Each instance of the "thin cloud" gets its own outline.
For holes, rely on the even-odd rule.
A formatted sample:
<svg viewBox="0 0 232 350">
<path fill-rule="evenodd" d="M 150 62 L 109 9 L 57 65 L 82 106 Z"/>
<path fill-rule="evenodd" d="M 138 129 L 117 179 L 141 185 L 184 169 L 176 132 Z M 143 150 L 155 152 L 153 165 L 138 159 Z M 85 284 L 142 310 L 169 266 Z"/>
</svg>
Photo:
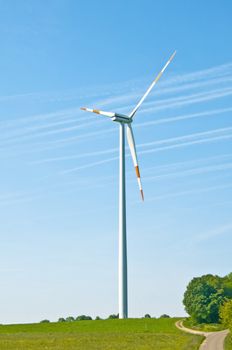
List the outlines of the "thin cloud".
<svg viewBox="0 0 232 350">
<path fill-rule="evenodd" d="M 173 108 L 178 107 L 187 106 L 185 105 L 195 104 L 203 102 L 217 99 L 225 97 L 230 96 L 232 95 L 232 88 L 230 87 L 225 87 L 227 88 L 220 89 L 216 89 L 209 92 L 205 92 L 188 95 L 186 95 L 179 97 L 175 97 L 166 99 L 147 102 L 144 103 L 144 107 L 141 109 L 140 113 L 145 113 L 152 112 L 160 110 Z"/>
<path fill-rule="evenodd" d="M 232 131 L 232 127 L 228 127 L 226 128 L 220 128 L 208 131 L 180 136 L 180 137 L 171 138 L 149 142 L 137 145 L 137 149 L 151 147 L 145 150 L 141 150 L 137 153 L 141 154 L 145 154 L 159 152 L 179 148 L 190 146 L 197 144 L 202 144 L 222 140 L 226 140 L 232 138 L 232 134 L 226 135 L 218 135 L 214 136 L 215 134 L 226 133 Z M 116 148 L 106 150 L 86 153 L 79 154 L 81 155 L 76 155 L 65 157 L 48 158 L 48 159 L 32 162 L 32 164 L 38 164 L 68 160 L 75 159 L 84 158 L 103 155 L 104 154 L 115 153 L 119 150 Z M 80 167 L 76 167 L 65 171 L 66 172 L 71 172 L 95 166 L 112 161 L 118 157 L 114 157 L 109 159 L 105 159 L 99 162 L 92 162 L 86 165 Z M 160 145 L 166 144 L 169 143 L 173 143 L 173 144 L 161 147 L 153 147 Z M 195 138 L 199 138 L 199 140 L 194 140 Z M 126 156 L 127 158 L 129 154 L 127 152 Z M 203 135 L 206 138 L 202 138 Z"/>
<path fill-rule="evenodd" d="M 217 141 L 227 140 L 232 138 L 232 134 L 230 135 L 225 135 L 213 137 L 209 137 L 209 138 L 192 141 L 188 142 L 184 142 L 180 144 L 176 144 L 168 146 L 161 147 L 152 149 L 144 150 L 146 151 L 141 151 L 140 154 L 156 153 L 157 152 L 171 150 L 178 148 L 181 148 L 198 144 L 202 144 L 209 143 Z"/>
<path fill-rule="evenodd" d="M 146 177 L 143 177 L 143 180 L 146 181 L 151 181 L 168 178 L 178 177 L 182 177 L 201 174 L 212 172 L 214 172 L 228 170 L 232 169 L 232 163 L 223 163 L 225 164 L 220 164 L 212 166 L 198 167 L 199 168 L 196 167 L 192 169 L 182 170 L 176 172 L 166 173 L 158 175 Z"/>
<path fill-rule="evenodd" d="M 152 102 L 152 101 L 161 95 L 170 94 L 170 93 L 174 94 L 178 93 L 182 91 L 187 92 L 185 91 L 205 88 L 211 86 L 220 84 L 220 89 L 222 89 L 222 84 L 227 84 L 232 82 L 232 78 L 231 75 L 219 78 L 216 79 L 212 78 L 205 81 L 200 81 L 192 83 L 178 85 L 170 87 L 163 87 L 162 83 L 160 83 L 159 87 L 150 93 L 149 97 L 149 101 L 147 101 L 143 104 L 149 106 Z M 131 109 L 132 107 L 131 101 L 139 99 L 143 93 L 143 91 L 141 88 L 136 92 L 124 94 L 117 96 L 113 96 L 105 100 L 104 103 L 105 106 L 110 106 L 112 105 L 114 109 L 121 110 L 125 111 Z M 102 107 L 99 103 L 97 107 Z M 125 105 L 126 102 L 131 104 Z M 163 100 L 157 100 L 158 102 Z M 121 106 L 122 103 L 125 106 Z"/>
<path fill-rule="evenodd" d="M 165 164 L 164 165 L 154 166 L 149 167 L 143 170 L 143 172 L 153 172 L 168 171 L 172 171 L 179 168 L 180 168 L 182 171 L 184 167 L 195 166 L 198 164 L 204 163 L 204 165 L 212 161 L 214 165 L 216 161 L 217 162 L 223 160 L 229 159 L 232 157 L 232 153 L 226 153 L 228 154 L 223 154 L 216 156 L 212 156 L 199 158 L 190 160 L 177 162 Z"/>
<path fill-rule="evenodd" d="M 188 195 L 193 195 L 208 192 L 227 189 L 230 188 L 232 188 L 232 184 L 227 184 L 229 185 L 222 185 L 207 187 L 191 190 L 182 191 L 178 192 L 168 193 L 166 194 L 148 198 L 147 197 L 146 202 L 148 202 L 162 200 L 172 198 L 180 197 Z"/>
<path fill-rule="evenodd" d="M 212 85 L 222 83 L 231 82 L 231 75 L 227 76 L 232 73 L 232 65 L 230 62 L 229 64 L 211 68 L 202 71 L 184 74 L 170 80 L 168 84 L 169 88 L 165 89 L 165 82 L 161 83 L 161 88 L 164 84 L 163 93 L 168 93 L 172 88 L 171 92 L 180 91 L 179 89 L 183 89 L 196 88 L 202 84 L 202 88 L 208 84 Z M 147 113 L 162 109 L 178 107 L 188 104 L 197 103 L 208 100 L 230 96 L 232 93 L 232 89 L 227 87 L 222 89 L 222 88 L 205 93 L 192 94 L 179 97 L 165 99 L 163 100 L 157 100 L 154 105 L 153 97 L 151 102 L 145 102 L 143 109 L 141 109 L 140 113 Z M 29 123 L 39 121 L 45 121 L 48 119 L 68 116 L 71 117 L 78 113 L 80 116 L 80 111 L 78 107 L 45 114 L 30 117 L 20 118 L 18 120 L 8 121 L 7 123 L 3 122 L 1 126 L 5 127 L 15 125 L 14 123 Z M 48 131 L 47 133 L 39 133 L 35 137 L 41 137 L 74 131 L 76 127 L 67 127 Z M 100 105 L 106 105 L 110 104 L 115 100 L 120 106 L 120 98 L 122 103 L 127 98 L 132 99 L 133 95 L 129 94 L 128 96 L 123 95 L 100 101 L 95 101 Z M 46 124 L 43 126 L 32 126 L 21 131 L 24 134 L 29 134 L 27 139 L 32 139 L 30 134 L 31 130 L 35 131 L 52 127 L 52 125 Z M 83 117 L 79 116 L 77 120 L 85 119 L 86 121 L 94 118 L 89 116 Z M 180 82 L 193 82 L 184 87 Z M 58 123 L 54 122 L 53 127 L 58 126 L 63 124 L 63 122 Z M 118 108 L 119 110 L 129 108 L 128 106 Z M 13 139 L 12 142 L 22 141 L 19 139 Z M 159 94 L 162 89 L 153 93 Z M 22 135 L 18 129 L 16 134 Z M 195 82 L 200 79 L 204 81 Z M 170 84 L 172 86 L 174 83 L 174 86 L 170 88 Z M 67 125 L 69 122 L 67 119 Z"/>
<path fill-rule="evenodd" d="M 142 144 L 138 144 L 137 149 L 161 144 L 170 143 L 181 142 L 190 139 L 198 138 L 204 136 L 210 137 L 211 135 L 229 132 L 232 131 L 232 127 L 227 127 L 225 128 L 219 128 L 207 131 L 189 134 L 181 136 L 164 139 L 150 142 L 147 142 Z"/>
<path fill-rule="evenodd" d="M 156 148 L 149 149 L 144 151 L 140 151 L 140 154 L 145 154 L 152 153 L 169 150 L 177 148 L 181 148 L 194 145 L 197 144 L 201 144 L 213 142 L 221 140 L 225 140 L 230 139 L 232 138 L 232 134 L 230 135 L 225 135 L 203 139 L 188 142 L 184 142 L 180 144 L 175 144 L 173 145 Z M 79 167 L 72 168 L 61 173 L 63 173 L 74 172 L 80 170 L 90 167 L 101 165 L 101 164 L 110 162 L 116 159 L 118 159 L 118 157 L 114 157 L 97 162 L 92 162 L 86 165 Z M 127 152 L 126 157 L 131 156 Z"/>
<path fill-rule="evenodd" d="M 139 128 L 145 126 L 157 125 L 161 124 L 177 122 L 181 121 L 186 120 L 204 117 L 219 115 L 230 112 L 232 112 L 232 107 L 228 107 L 228 108 L 217 109 L 205 111 L 203 112 L 199 112 L 191 114 L 177 116 L 175 117 L 158 119 L 158 120 L 144 122 L 133 125 L 133 127 Z"/>
<path fill-rule="evenodd" d="M 60 174 L 65 174 L 78 171 L 81 170 L 93 167 L 107 163 L 115 160 L 119 158 L 117 157 L 111 157 L 113 158 L 109 158 L 101 161 L 95 162 L 94 162 L 81 166 L 66 170 L 60 172 Z"/>
<path fill-rule="evenodd" d="M 211 230 L 205 233 L 203 233 L 195 237 L 194 241 L 196 242 L 200 242 L 211 239 L 215 237 L 223 235 L 229 233 L 227 232 L 231 232 L 232 234 L 232 223 L 228 223 L 230 224 L 226 224 Z"/>
<path fill-rule="evenodd" d="M 118 152 L 118 148 L 113 148 L 111 149 L 105 150 L 92 152 L 84 153 L 76 155 L 60 157 L 49 158 L 31 162 L 30 164 L 40 164 L 53 162 L 57 162 L 69 160 L 85 158 L 89 157 L 98 156 L 114 153 Z"/>
</svg>

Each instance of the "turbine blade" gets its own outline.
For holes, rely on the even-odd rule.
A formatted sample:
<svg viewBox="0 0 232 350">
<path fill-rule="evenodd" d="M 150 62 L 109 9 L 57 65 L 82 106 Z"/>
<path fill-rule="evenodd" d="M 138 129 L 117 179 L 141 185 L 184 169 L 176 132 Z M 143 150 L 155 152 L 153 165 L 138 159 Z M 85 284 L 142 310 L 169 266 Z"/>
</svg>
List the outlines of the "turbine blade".
<svg viewBox="0 0 232 350">
<path fill-rule="evenodd" d="M 128 124 L 127 127 L 127 138 L 131 154 L 133 162 L 135 169 L 136 174 L 139 187 L 142 199 L 143 201 L 144 199 L 144 194 L 143 192 L 141 180 L 140 173 L 139 169 L 137 156 L 136 149 L 133 132 L 132 128 L 130 124 Z"/>
<path fill-rule="evenodd" d="M 152 83 L 147 90 L 136 106 L 133 110 L 129 116 L 130 118 L 134 118 L 133 117 L 137 111 L 140 106 L 143 102 L 154 86 L 158 81 L 167 67 L 173 59 L 176 53 L 176 50 L 169 59 L 162 69 L 153 81 Z"/>
<path fill-rule="evenodd" d="M 115 113 L 111 112 L 107 112 L 96 109 L 92 109 L 84 107 L 82 107 L 79 109 L 86 111 L 102 115 L 106 116 L 111 118 L 115 116 Z"/>
</svg>

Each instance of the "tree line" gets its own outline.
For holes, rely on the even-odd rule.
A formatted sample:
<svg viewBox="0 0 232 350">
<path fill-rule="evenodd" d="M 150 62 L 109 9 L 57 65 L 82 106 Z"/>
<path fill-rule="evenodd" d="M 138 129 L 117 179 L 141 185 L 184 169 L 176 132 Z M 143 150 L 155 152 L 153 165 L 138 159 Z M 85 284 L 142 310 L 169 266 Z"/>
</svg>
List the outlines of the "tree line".
<svg viewBox="0 0 232 350">
<path fill-rule="evenodd" d="M 79 315 L 81 316 L 77 316 L 76 318 L 72 316 L 69 316 L 65 318 L 64 317 L 60 317 L 57 322 L 68 322 L 81 321 L 92 320 L 94 319 L 90 316 L 84 315 Z M 119 318 L 119 314 L 110 314 L 105 320 L 107 319 L 117 319 Z M 157 317 L 153 317 L 149 314 L 145 314 L 143 318 L 155 318 Z M 169 318 L 170 316 L 166 314 L 163 314 L 159 317 L 162 318 Z M 51 322 L 47 319 L 43 319 L 45 320 L 40 321 L 40 323 L 47 323 Z M 96 316 L 95 320 L 104 320 L 103 318 Z"/>
</svg>

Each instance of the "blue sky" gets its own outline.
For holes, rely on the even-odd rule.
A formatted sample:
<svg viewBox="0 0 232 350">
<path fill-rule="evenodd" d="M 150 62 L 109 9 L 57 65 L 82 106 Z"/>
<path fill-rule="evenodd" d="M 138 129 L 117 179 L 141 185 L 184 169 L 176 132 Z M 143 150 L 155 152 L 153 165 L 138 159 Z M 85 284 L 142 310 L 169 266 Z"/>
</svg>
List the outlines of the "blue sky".
<svg viewBox="0 0 232 350">
<path fill-rule="evenodd" d="M 0 257 L 1 291 L 0 322 L 5 323 L 38 321 L 44 318 L 55 320 L 61 316 L 85 314 L 105 316 L 117 312 L 118 132 L 117 125 L 106 119 L 80 111 L 80 106 L 97 107 L 105 110 L 129 113 L 171 54 L 176 49 L 177 55 L 135 117 L 133 124 L 146 202 L 141 202 L 131 159 L 127 150 L 127 185 L 129 296 L 129 316 L 138 318 L 146 313 L 156 316 L 165 313 L 172 315 L 183 315 L 182 297 L 186 286 L 192 277 L 207 273 L 223 275 L 231 272 L 232 146 L 231 99 L 232 93 L 231 2 L 224 0 L 220 2 L 152 1 L 22 1 L 0 1 L 0 42 L 1 46 L 0 123 L 1 134 L 0 145 L 1 172 L 0 177 L 0 232 L 1 236 Z"/>
</svg>

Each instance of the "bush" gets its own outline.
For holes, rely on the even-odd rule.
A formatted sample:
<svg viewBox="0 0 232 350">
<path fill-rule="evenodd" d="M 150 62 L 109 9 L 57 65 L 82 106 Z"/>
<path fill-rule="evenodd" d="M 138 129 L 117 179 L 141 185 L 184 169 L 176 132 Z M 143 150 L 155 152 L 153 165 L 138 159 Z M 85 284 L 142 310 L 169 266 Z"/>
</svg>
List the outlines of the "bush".
<svg viewBox="0 0 232 350">
<path fill-rule="evenodd" d="M 98 316 L 96 316 L 95 320 L 100 320 L 102 319 Z"/>
<path fill-rule="evenodd" d="M 170 318 L 170 316 L 166 314 L 164 314 L 159 317 L 161 318 Z"/>
<path fill-rule="evenodd" d="M 65 319 L 62 317 L 58 319 L 58 322 L 65 322 Z"/>
<path fill-rule="evenodd" d="M 119 314 L 113 314 L 109 315 L 108 319 L 118 319 L 119 318 Z"/>
<path fill-rule="evenodd" d="M 46 319 L 42 320 L 41 319 L 40 323 L 50 323 L 50 321 Z"/>
<path fill-rule="evenodd" d="M 71 322 L 75 321 L 75 318 L 71 316 L 67 317 L 66 320 L 67 322 Z"/>
<path fill-rule="evenodd" d="M 232 332 L 232 299 L 225 301 L 221 306 L 219 311 L 220 319 L 221 322 L 225 328 L 229 328 Z"/>
<path fill-rule="evenodd" d="M 152 317 L 148 314 L 145 314 L 144 318 L 150 318 Z"/>
<path fill-rule="evenodd" d="M 81 316 L 77 316 L 76 321 L 87 320 L 91 320 L 93 319 L 89 316 L 83 315 L 79 315 Z"/>
</svg>

